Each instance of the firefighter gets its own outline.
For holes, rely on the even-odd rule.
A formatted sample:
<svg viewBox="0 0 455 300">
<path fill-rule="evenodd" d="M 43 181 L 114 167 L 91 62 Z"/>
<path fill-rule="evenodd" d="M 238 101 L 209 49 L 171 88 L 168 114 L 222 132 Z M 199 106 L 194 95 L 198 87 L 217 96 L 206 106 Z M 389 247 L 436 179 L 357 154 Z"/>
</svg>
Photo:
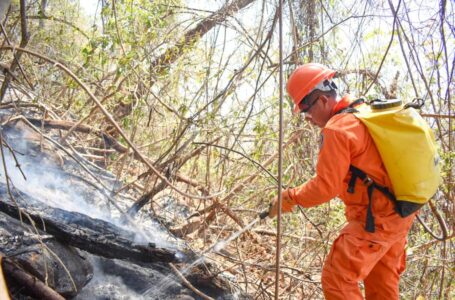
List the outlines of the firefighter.
<svg viewBox="0 0 455 300">
<path fill-rule="evenodd" d="M 310 63 L 298 67 L 290 76 L 287 83 L 287 90 L 295 105 L 294 112 L 304 113 L 307 121 L 321 129 L 322 138 L 315 174 L 312 178 L 300 186 L 282 190 L 282 212 L 287 213 L 292 211 L 295 205 L 307 208 L 322 204 L 338 196 L 344 203 L 347 223 L 335 241 L 324 263 L 321 280 L 325 298 L 330 300 L 341 299 L 357 300 L 364 299 L 358 284 L 363 280 L 366 299 L 399 299 L 399 279 L 405 267 L 407 234 L 414 220 L 416 213 L 404 218 L 395 211 L 394 204 L 383 192 L 374 191 L 369 195 L 369 187 L 373 181 L 393 194 L 392 185 L 377 149 L 365 125 L 351 113 L 343 113 L 347 108 L 356 106 L 356 99 L 349 95 L 337 98 L 337 88 L 332 79 L 336 72 L 320 64 Z M 353 177 L 353 166 L 362 169 L 369 177 L 363 178 Z M 270 218 L 277 215 L 277 199 L 274 199 L 269 214 Z"/>
</svg>

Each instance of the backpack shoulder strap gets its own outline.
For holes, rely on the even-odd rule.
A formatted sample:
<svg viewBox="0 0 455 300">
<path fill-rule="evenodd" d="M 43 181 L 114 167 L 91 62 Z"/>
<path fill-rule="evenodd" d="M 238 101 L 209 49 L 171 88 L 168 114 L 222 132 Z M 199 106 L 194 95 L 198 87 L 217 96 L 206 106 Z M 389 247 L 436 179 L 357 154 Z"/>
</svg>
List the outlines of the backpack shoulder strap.
<svg viewBox="0 0 455 300">
<path fill-rule="evenodd" d="M 376 189 L 378 190 L 396 204 L 396 199 L 393 193 L 386 187 L 378 184 L 369 177 L 365 172 L 358 168 L 352 165 L 350 165 L 349 169 L 352 175 L 350 180 L 348 186 L 347 192 L 354 193 L 355 189 L 355 186 L 357 178 L 362 180 L 363 184 L 367 186 L 368 198 L 368 204 L 366 221 L 365 230 L 369 232 L 375 232 L 375 228 L 374 217 L 372 211 L 372 198 L 373 190 Z"/>
<path fill-rule="evenodd" d="M 344 108 L 334 114 L 349 113 L 354 113 L 359 111 L 353 107 L 360 105 L 360 104 L 366 103 L 364 102 L 366 101 L 362 98 L 358 98 L 360 99 L 357 99 L 351 103 L 350 103 L 348 107 Z"/>
</svg>

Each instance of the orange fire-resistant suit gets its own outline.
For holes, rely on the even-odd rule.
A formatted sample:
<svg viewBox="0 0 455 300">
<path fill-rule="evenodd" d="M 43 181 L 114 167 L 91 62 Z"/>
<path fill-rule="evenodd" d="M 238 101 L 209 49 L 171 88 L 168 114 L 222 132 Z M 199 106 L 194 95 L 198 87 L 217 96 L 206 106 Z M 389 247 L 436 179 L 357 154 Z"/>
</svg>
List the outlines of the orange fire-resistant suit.
<svg viewBox="0 0 455 300">
<path fill-rule="evenodd" d="M 347 192 L 350 177 L 349 166 L 352 165 L 362 170 L 377 183 L 392 189 L 391 183 L 376 147 L 366 127 L 352 113 L 341 113 L 333 116 L 322 130 L 322 141 L 317 164 L 315 176 L 299 187 L 287 191 L 293 203 L 305 207 L 312 207 L 328 201 L 336 196 L 342 199 L 346 207 L 345 212 L 348 223 L 341 231 L 339 236 L 334 242 L 324 264 L 322 275 L 322 287 L 326 299 L 347 299 L 352 300 L 363 299 L 359 286 L 359 281 L 364 281 L 366 299 L 399 299 L 398 285 L 400 274 L 405 270 L 405 251 L 406 237 L 416 214 L 403 219 L 394 211 L 394 203 L 379 191 L 375 190 L 372 195 L 372 210 L 375 221 L 375 233 L 365 231 L 366 214 L 368 203 L 367 187 L 357 178 L 354 194 Z M 353 99 L 348 94 L 333 108 L 335 113 L 348 106 Z"/>
</svg>

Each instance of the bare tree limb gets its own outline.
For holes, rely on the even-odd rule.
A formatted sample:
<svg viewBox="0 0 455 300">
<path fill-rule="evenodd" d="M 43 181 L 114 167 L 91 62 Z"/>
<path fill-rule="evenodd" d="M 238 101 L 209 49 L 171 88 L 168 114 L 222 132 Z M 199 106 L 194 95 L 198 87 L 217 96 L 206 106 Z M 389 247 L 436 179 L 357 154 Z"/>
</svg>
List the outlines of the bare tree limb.
<svg viewBox="0 0 455 300">
<path fill-rule="evenodd" d="M 394 15 L 394 19 L 392 29 L 392 34 L 390 40 L 390 41 L 386 50 L 379 66 L 374 79 L 362 94 L 366 95 L 375 82 L 382 68 L 384 62 L 392 45 L 394 38 L 397 25 L 397 15 L 401 4 L 401 0 L 400 0 L 397 7 L 396 12 L 394 9 L 393 11 Z M 392 5 L 391 3 L 389 0 L 389 4 Z"/>
<path fill-rule="evenodd" d="M 252 3 L 255 0 L 234 0 L 231 4 L 223 6 L 221 9 L 213 13 L 197 24 L 195 28 L 185 33 L 180 42 L 167 49 L 164 53 L 150 64 L 150 69 L 155 71 L 157 73 L 161 73 L 164 71 L 183 54 L 184 47 L 191 45 L 216 25 L 224 21 L 229 16 L 237 12 Z"/>
<path fill-rule="evenodd" d="M 63 19 L 51 16 L 46 15 L 42 14 L 44 15 L 32 16 L 28 16 L 26 17 L 27 19 L 44 20 L 52 21 L 60 23 L 67 25 L 75 30 L 85 37 L 86 39 L 90 39 L 90 37 L 80 28 L 74 24 Z"/>
<path fill-rule="evenodd" d="M 27 30 L 26 13 L 26 0 L 20 0 L 20 7 L 21 29 L 21 38 L 20 47 L 25 48 L 28 43 L 29 39 L 29 35 Z M 2 102 L 12 76 L 8 73 L 6 73 L 5 78 L 0 89 L 0 103 Z M 19 65 L 19 61 L 22 53 L 18 53 L 16 57 L 13 49 L 13 54 L 15 58 L 12 63 L 9 69 L 11 73 L 14 72 L 15 68 Z M 6 32 L 5 35 L 6 37 Z"/>
<path fill-rule="evenodd" d="M 97 98 L 81 80 L 70 70 L 65 66 L 58 62 L 52 59 L 27 49 L 19 48 L 14 48 L 10 46 L 5 46 L 0 48 L 0 50 L 14 50 L 24 52 L 28 54 L 42 59 L 50 63 L 54 64 L 54 66 L 59 68 L 71 77 L 90 97 L 95 103 L 107 119 L 124 139 L 129 146 L 133 151 L 147 167 L 151 169 L 159 178 L 167 183 L 169 187 L 170 187 L 178 193 L 185 197 L 204 200 L 205 199 L 209 199 L 215 197 L 221 193 L 213 194 L 215 195 L 204 196 L 192 195 L 182 191 L 173 184 L 161 173 L 157 169 L 138 149 L 131 141 L 129 137 L 125 133 L 123 130 L 113 118 L 112 116 L 100 102 Z"/>
</svg>

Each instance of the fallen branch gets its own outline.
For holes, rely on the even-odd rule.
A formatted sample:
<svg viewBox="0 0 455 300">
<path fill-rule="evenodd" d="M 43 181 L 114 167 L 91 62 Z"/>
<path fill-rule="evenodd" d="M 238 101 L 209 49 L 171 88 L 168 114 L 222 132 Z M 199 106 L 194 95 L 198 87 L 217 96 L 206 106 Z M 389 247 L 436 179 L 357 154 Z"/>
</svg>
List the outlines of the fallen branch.
<svg viewBox="0 0 455 300">
<path fill-rule="evenodd" d="M 169 265 L 182 282 L 185 286 L 186 286 L 203 299 L 208 300 L 215 300 L 215 299 L 206 295 L 193 286 L 172 263 L 169 263 Z"/>
<path fill-rule="evenodd" d="M 80 124 L 73 129 L 78 132 L 87 133 L 87 134 L 91 133 L 96 135 L 102 138 L 107 146 L 121 153 L 127 153 L 128 149 L 127 147 L 123 145 L 115 139 L 108 134 L 102 131 L 86 125 Z M 74 122 L 59 120 L 53 120 L 33 118 L 25 118 L 35 126 L 40 128 L 43 127 L 64 130 L 68 130 L 72 128 L 75 124 Z"/>
<path fill-rule="evenodd" d="M 184 156 L 180 158 L 174 155 L 174 159 L 170 159 L 165 162 L 160 164 L 162 169 L 169 180 L 176 179 L 180 181 L 191 185 L 201 192 L 205 195 L 207 195 L 210 193 L 206 189 L 196 182 L 193 181 L 179 174 L 175 174 L 178 169 L 182 166 L 190 159 L 200 154 L 206 147 L 199 147 L 199 148 Z M 162 181 L 150 191 L 141 196 L 128 210 L 128 215 L 133 216 L 146 204 L 157 194 L 166 188 L 166 183 Z M 150 171 L 142 174 L 137 178 L 144 178 L 150 174 Z M 165 166 L 172 165 L 173 162 L 176 162 L 173 170 Z M 215 142 L 221 138 L 219 137 L 214 140 Z M 186 181 L 182 180 L 184 177 Z"/>
<path fill-rule="evenodd" d="M 3 257 L 3 259 L 0 259 L 4 271 L 6 276 L 9 276 L 19 283 L 22 286 L 32 293 L 35 297 L 39 299 L 60 300 L 66 299 L 49 287 L 45 285 L 42 281 L 26 272 L 19 267 L 0 253 L 0 258 Z"/>
<path fill-rule="evenodd" d="M 0 253 L 0 299 L 10 300 L 10 299 L 6 283 L 5 278 L 3 272 L 3 266 L 2 268 L 3 263 L 2 261 L 3 257 Z"/>
<path fill-rule="evenodd" d="M 94 219 L 82 214 L 75 212 L 70 212 L 60 209 L 51 207 L 47 207 L 30 197 L 15 192 L 16 202 L 21 198 L 27 197 L 27 205 L 20 203 L 21 207 L 21 211 L 25 212 L 34 222 L 36 227 L 52 235 L 57 239 L 62 241 L 67 244 L 97 255 L 109 258 L 126 259 L 134 263 L 155 262 L 168 262 L 177 261 L 174 250 L 159 248 L 152 244 L 146 245 L 133 244 L 134 232 L 126 231 L 114 225 L 99 219 Z M 0 211 L 5 213 L 14 218 L 18 218 L 19 211 L 17 206 L 5 198 L 0 196 Z M 0 190 L 1 194 L 6 195 L 5 187 L 2 183 Z M 30 223 L 29 219 L 23 219 L 24 222 Z M 36 203 L 32 205 L 28 203 Z"/>
</svg>

